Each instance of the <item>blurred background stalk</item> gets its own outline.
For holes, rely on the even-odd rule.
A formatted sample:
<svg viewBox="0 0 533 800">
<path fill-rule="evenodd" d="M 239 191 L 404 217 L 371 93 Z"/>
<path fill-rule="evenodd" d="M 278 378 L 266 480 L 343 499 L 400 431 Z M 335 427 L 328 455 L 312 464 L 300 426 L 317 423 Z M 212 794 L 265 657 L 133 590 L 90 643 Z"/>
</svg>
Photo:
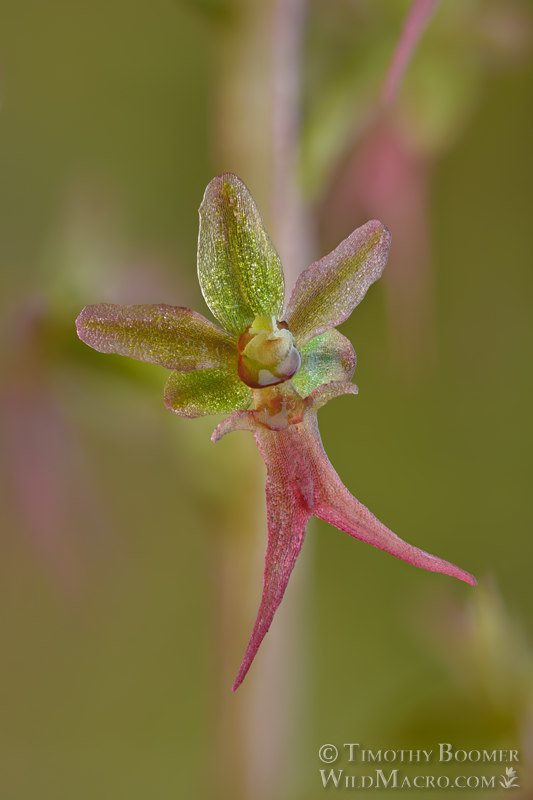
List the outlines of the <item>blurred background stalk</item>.
<svg viewBox="0 0 533 800">
<path fill-rule="evenodd" d="M 215 113 L 213 145 L 214 172 L 233 171 L 243 178 L 254 195 L 284 266 L 287 298 L 299 271 L 310 263 L 314 241 L 309 216 L 299 186 L 300 152 L 301 74 L 307 0 L 240 0 L 231 4 L 227 19 L 217 26 L 213 70 L 215 81 Z M 282 610 L 267 636 L 265 652 L 258 657 L 248 679 L 233 698 L 227 698 L 227 686 L 236 662 L 217 676 L 218 707 L 217 748 L 227 783 L 227 798 L 279 798 L 298 764 L 293 744 L 301 739 L 301 726 L 304 720 L 306 682 L 302 680 L 304 654 L 307 647 L 302 609 L 306 608 L 306 580 L 302 563 L 294 575 Z M 216 663 L 227 664 L 226 652 L 242 652 L 258 607 L 266 541 L 266 521 L 264 496 L 257 502 L 266 472 L 256 452 L 246 462 L 246 472 L 255 475 L 258 490 L 244 496 L 238 484 L 233 495 L 240 514 L 232 520 L 242 531 L 242 536 L 228 531 L 220 538 L 214 567 L 223 600 L 217 614 L 219 632 L 233 628 L 233 637 L 218 636 L 219 652 Z M 220 618 L 226 612 L 233 621 L 231 625 Z M 217 792 L 223 791 L 218 771 Z M 242 783 L 236 786 L 236 775 Z"/>
</svg>

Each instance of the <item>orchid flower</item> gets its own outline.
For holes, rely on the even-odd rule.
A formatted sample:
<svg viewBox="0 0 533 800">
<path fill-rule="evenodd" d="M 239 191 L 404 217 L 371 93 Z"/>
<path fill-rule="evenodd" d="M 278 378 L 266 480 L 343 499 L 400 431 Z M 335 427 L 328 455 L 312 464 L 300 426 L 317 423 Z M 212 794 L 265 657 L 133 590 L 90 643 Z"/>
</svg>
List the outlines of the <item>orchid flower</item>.
<svg viewBox="0 0 533 800">
<path fill-rule="evenodd" d="M 268 538 L 262 598 L 255 625 L 233 687 L 237 688 L 245 676 L 281 602 L 304 539 L 307 523 L 313 515 L 352 535 L 421 568 L 454 576 L 473 585 L 476 579 L 454 565 L 402 541 L 347 491 L 324 452 L 317 424 L 317 410 L 334 397 L 358 392 L 351 380 L 357 360 L 352 345 L 335 327 L 345 321 L 385 267 L 391 234 L 380 221 L 370 221 L 355 231 L 333 251 L 301 272 L 285 308 L 282 265 L 249 190 L 234 174 L 225 174 L 210 181 L 201 204 L 198 249 L 198 277 L 205 301 L 222 328 L 187 308 L 164 305 L 123 305 L 101 304 L 86 307 L 77 319 L 78 336 L 99 352 L 116 353 L 163 366 L 171 371 L 164 392 L 165 407 L 185 418 L 232 411 L 213 431 L 214 443 L 231 430 L 251 430 L 267 469 L 266 491 Z"/>
</svg>

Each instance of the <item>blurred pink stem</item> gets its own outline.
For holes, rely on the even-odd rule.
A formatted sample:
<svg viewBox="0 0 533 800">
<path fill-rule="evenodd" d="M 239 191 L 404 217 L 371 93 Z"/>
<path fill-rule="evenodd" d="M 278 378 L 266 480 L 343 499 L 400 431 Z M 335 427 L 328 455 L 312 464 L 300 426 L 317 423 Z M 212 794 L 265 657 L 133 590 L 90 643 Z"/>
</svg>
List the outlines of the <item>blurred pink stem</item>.
<svg viewBox="0 0 533 800">
<path fill-rule="evenodd" d="M 386 106 L 392 105 L 396 99 L 407 68 L 415 52 L 419 42 L 437 7 L 439 0 L 413 0 L 405 21 L 388 70 L 382 94 L 382 103 Z"/>
</svg>

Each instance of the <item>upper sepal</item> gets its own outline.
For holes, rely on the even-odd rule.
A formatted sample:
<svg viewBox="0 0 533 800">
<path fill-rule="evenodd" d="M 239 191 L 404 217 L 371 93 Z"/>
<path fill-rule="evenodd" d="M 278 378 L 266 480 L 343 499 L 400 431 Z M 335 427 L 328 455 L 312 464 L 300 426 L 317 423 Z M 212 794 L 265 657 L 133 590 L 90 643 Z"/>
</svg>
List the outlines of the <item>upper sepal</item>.
<svg viewBox="0 0 533 800">
<path fill-rule="evenodd" d="M 271 315 L 279 319 L 283 307 L 284 295 L 284 280 L 281 262 L 265 228 L 260 213 L 250 192 L 238 177 L 229 172 L 213 179 L 207 186 L 200 209 L 200 226 L 198 244 L 198 273 L 201 289 L 207 304 L 214 315 L 228 331 L 240 335 L 258 315 Z"/>
<path fill-rule="evenodd" d="M 165 305 L 119 305 L 104 303 L 85 307 L 76 320 L 76 325 L 79 339 L 100 352 L 119 354 L 179 371 L 212 368 L 230 368 L 237 363 L 237 350 L 235 337 L 218 327 L 190 309 Z"/>
</svg>

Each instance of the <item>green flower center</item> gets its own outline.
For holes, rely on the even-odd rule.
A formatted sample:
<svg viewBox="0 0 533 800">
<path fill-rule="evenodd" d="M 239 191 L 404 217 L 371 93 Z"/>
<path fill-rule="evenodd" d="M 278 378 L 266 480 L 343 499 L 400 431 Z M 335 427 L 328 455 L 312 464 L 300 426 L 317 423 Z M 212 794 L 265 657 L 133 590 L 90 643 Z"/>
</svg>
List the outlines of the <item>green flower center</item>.
<svg viewBox="0 0 533 800">
<path fill-rule="evenodd" d="M 239 359 L 238 364 L 238 371 L 240 379 L 251 388 L 261 388 L 278 384 L 290 379 L 298 371 L 301 362 L 299 353 L 294 344 L 294 338 L 285 322 L 277 322 L 274 316 L 261 315 L 256 317 L 251 325 L 247 328 L 240 338 L 238 344 Z"/>
</svg>

